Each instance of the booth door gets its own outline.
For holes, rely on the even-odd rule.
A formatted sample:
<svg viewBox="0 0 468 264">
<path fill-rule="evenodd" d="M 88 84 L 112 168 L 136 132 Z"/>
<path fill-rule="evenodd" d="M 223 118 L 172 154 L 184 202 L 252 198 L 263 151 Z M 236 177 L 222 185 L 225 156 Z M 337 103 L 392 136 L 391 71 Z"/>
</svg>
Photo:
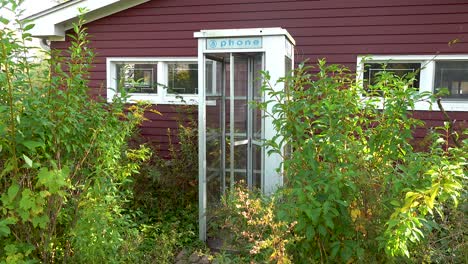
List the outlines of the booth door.
<svg viewBox="0 0 468 264">
<path fill-rule="evenodd" d="M 250 188 L 262 188 L 263 164 L 263 152 L 262 141 L 264 137 L 263 128 L 262 112 L 255 106 L 254 101 L 258 102 L 262 101 L 261 87 L 262 83 L 263 53 L 225 53 L 223 54 L 206 54 L 205 60 L 206 84 L 206 154 L 207 206 L 208 211 L 219 202 L 220 196 L 237 182 L 243 182 Z"/>
</svg>

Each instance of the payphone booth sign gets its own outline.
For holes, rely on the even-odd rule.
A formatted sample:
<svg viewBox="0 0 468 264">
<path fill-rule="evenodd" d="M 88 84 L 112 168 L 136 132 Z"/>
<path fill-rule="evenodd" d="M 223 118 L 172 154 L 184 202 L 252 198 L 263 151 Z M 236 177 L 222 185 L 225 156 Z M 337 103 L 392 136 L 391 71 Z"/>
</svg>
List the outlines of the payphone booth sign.
<svg viewBox="0 0 468 264">
<path fill-rule="evenodd" d="M 205 48 L 208 50 L 215 50 L 238 49 L 258 49 L 262 48 L 262 37 L 242 37 L 240 38 L 211 38 L 206 40 L 207 47 Z"/>
</svg>

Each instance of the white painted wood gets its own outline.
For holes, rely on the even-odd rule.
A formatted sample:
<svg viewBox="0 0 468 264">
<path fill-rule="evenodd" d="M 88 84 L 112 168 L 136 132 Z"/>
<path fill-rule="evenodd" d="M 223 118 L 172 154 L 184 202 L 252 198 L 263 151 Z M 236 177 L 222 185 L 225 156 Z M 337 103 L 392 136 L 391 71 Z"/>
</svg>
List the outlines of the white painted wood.
<svg viewBox="0 0 468 264">
<path fill-rule="evenodd" d="M 207 30 L 203 30 L 194 33 L 194 38 L 212 38 L 233 37 L 259 36 L 280 36 L 285 37 L 295 46 L 295 41 L 292 37 L 288 32 L 289 31 L 279 27 L 274 28 L 255 28 L 233 29 L 225 29 Z"/>
<path fill-rule="evenodd" d="M 33 37 L 46 38 L 50 40 L 59 41 L 65 39 L 65 31 L 72 28 L 73 22 L 76 22 L 79 15 L 78 8 L 86 8 L 85 18 L 87 23 L 110 15 L 132 7 L 150 1 L 148 0 L 72 0 L 24 18 L 23 20 L 27 20 L 36 25 L 30 32 Z"/>
<path fill-rule="evenodd" d="M 358 56 L 356 70 L 358 83 L 362 86 L 364 74 L 364 63 L 375 63 L 410 62 L 420 62 L 422 66 L 420 74 L 420 84 L 419 91 L 424 92 L 434 92 L 435 64 L 436 61 L 468 61 L 468 54 L 454 54 L 452 55 L 372 55 Z M 442 99 L 442 103 L 446 111 L 468 111 L 468 100 L 464 99 Z M 415 110 L 423 111 L 434 110 L 439 110 L 436 104 L 431 105 L 429 102 L 417 102 L 415 105 Z"/>
<path fill-rule="evenodd" d="M 123 62 L 128 63 L 157 63 L 157 83 L 168 86 L 168 71 L 167 62 L 178 62 L 182 63 L 187 62 L 196 62 L 199 60 L 194 57 L 122 57 L 110 57 L 106 59 L 107 91 L 107 101 L 111 103 L 117 91 L 116 81 L 117 77 L 116 72 L 116 65 Z M 199 96 L 195 94 L 184 94 L 177 96 L 173 94 L 168 94 L 166 89 L 159 85 L 157 94 L 150 94 L 140 93 L 130 94 L 129 102 L 144 101 L 154 104 L 173 104 L 196 105 L 198 104 Z M 208 102 L 209 105 L 214 105 L 216 102 Z"/>
<path fill-rule="evenodd" d="M 205 80 L 206 75 L 205 72 L 205 58 L 203 52 L 203 39 L 198 39 L 198 69 L 199 67 L 198 76 L 199 90 L 198 99 L 199 103 L 198 114 L 199 139 L 198 143 L 199 159 L 199 239 L 206 242 L 207 220 L 206 210 L 207 208 L 207 194 L 206 165 L 206 101 Z"/>
<path fill-rule="evenodd" d="M 265 69 L 269 74 L 271 78 L 270 82 L 274 91 L 279 91 L 284 89 L 284 83 L 277 83 L 277 80 L 285 76 L 285 58 L 287 54 L 284 36 L 264 36 L 265 60 Z M 263 193 L 270 194 L 283 184 L 282 168 L 278 167 L 282 162 L 281 155 L 275 154 L 267 155 L 270 149 L 266 146 L 264 157 L 264 176 Z M 270 117 L 266 117 L 264 120 L 264 136 L 266 140 L 269 140 L 276 136 L 277 132 L 272 122 L 274 118 Z M 264 93 L 264 101 L 274 100 L 276 99 Z M 267 104 L 267 112 L 272 113 L 273 104 Z M 277 141 L 280 142 L 282 139 L 278 137 Z"/>
</svg>

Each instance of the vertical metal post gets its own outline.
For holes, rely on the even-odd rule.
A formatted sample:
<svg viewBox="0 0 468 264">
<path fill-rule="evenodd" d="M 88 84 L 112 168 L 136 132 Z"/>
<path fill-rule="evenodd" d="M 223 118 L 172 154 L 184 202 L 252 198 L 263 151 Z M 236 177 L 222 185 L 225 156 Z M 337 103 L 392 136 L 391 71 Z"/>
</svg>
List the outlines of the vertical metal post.
<svg viewBox="0 0 468 264">
<path fill-rule="evenodd" d="M 198 73 L 199 87 L 199 105 L 198 112 L 199 144 L 199 213 L 199 237 L 201 241 L 206 241 L 206 211 L 207 207 L 206 184 L 206 113 L 205 90 L 205 58 L 203 52 L 204 43 L 205 39 L 198 39 L 198 63 L 199 69 Z"/>
<path fill-rule="evenodd" d="M 253 185 L 253 168 L 252 159 L 253 155 L 252 150 L 253 152 L 252 141 L 252 134 L 253 126 L 252 122 L 253 118 L 252 113 L 253 115 L 253 108 L 251 102 L 253 99 L 253 82 L 254 84 L 253 75 L 253 57 L 248 55 L 247 60 L 247 91 L 246 95 L 247 109 L 247 129 L 246 133 L 247 139 L 247 184 L 249 189 L 252 189 Z"/>
<path fill-rule="evenodd" d="M 221 82 L 221 110 L 220 114 L 221 124 L 221 165 L 220 163 L 221 169 L 221 192 L 224 196 L 226 189 L 226 61 L 224 58 L 221 63 L 221 78 L 220 76 Z"/>
<path fill-rule="evenodd" d="M 234 146 L 235 141 L 234 134 L 234 114 L 235 110 L 234 105 L 235 101 L 234 96 L 235 98 L 235 92 L 234 94 L 235 88 L 234 82 L 235 74 L 235 66 L 234 68 L 235 62 L 234 57 L 232 53 L 230 53 L 230 96 L 229 94 L 230 102 L 230 114 L 229 112 L 230 120 L 230 187 L 233 188 L 234 186 Z"/>
<path fill-rule="evenodd" d="M 262 143 L 261 152 L 261 177 L 260 175 L 261 183 L 261 188 L 262 192 L 263 192 L 265 184 L 265 152 L 266 154 L 265 147 L 263 143 L 265 139 L 265 117 L 263 117 L 263 113 L 262 112 L 261 127 L 261 139 Z M 265 54 L 264 52 L 261 56 L 262 66 L 262 71 L 265 71 Z M 260 95 L 261 97 L 260 99 L 262 103 L 265 101 L 265 94 L 263 91 Z M 262 86 L 263 84 L 263 75 L 262 77 Z"/>
</svg>

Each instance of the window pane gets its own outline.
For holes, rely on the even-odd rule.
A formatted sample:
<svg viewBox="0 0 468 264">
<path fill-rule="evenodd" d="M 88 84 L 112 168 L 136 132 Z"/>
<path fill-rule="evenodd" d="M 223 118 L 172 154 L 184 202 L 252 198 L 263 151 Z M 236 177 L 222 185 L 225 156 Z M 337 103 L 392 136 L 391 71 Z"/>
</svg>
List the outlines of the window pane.
<svg viewBox="0 0 468 264">
<path fill-rule="evenodd" d="M 205 87 L 206 95 L 209 96 L 216 95 L 215 88 L 213 84 L 213 81 L 216 77 L 215 73 L 214 75 L 213 73 L 214 65 L 217 63 L 213 61 L 207 59 L 205 63 Z"/>
<path fill-rule="evenodd" d="M 195 63 L 172 63 L 168 64 L 168 93 L 175 94 L 198 94 L 198 63 L 194 62 Z"/>
<path fill-rule="evenodd" d="M 468 98 L 468 61 L 440 61 L 436 62 L 435 79 L 435 91 L 438 92 L 442 88 L 447 88 L 450 94 L 444 97 L 448 98 Z"/>
<path fill-rule="evenodd" d="M 367 63 L 363 66 L 365 67 L 364 76 L 364 89 L 369 92 L 369 86 L 377 84 L 378 77 L 380 73 L 384 71 L 388 72 L 392 72 L 396 76 L 403 78 L 410 78 L 409 73 L 415 73 L 416 80 L 413 82 L 412 87 L 419 89 L 419 83 L 420 75 L 421 63 Z M 380 94 L 380 91 L 374 91 L 378 94 Z"/>
<path fill-rule="evenodd" d="M 117 87 L 122 88 L 131 93 L 157 93 L 157 64 L 126 63 L 120 63 L 116 65 L 117 73 Z"/>
<path fill-rule="evenodd" d="M 292 61 L 289 57 L 285 56 L 285 77 L 286 75 L 291 76 L 292 74 L 292 72 L 291 72 L 293 69 L 292 65 Z"/>
</svg>

